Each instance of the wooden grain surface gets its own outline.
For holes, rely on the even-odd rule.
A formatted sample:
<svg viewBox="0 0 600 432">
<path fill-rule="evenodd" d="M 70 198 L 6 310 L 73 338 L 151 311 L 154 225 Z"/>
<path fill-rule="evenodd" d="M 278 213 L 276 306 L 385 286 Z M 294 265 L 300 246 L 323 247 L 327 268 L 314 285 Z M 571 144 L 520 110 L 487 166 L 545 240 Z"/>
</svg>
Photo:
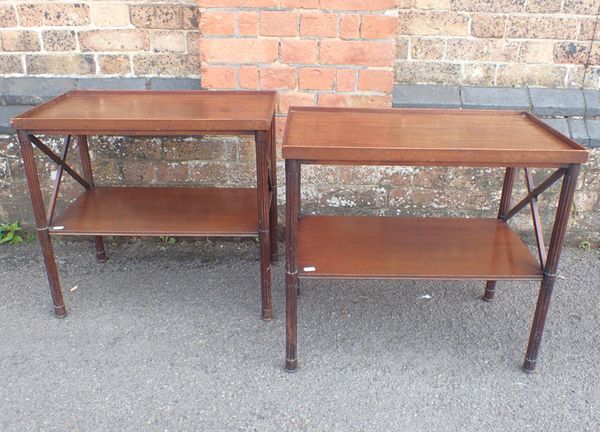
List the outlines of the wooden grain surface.
<svg viewBox="0 0 600 432">
<path fill-rule="evenodd" d="M 559 166 L 570 163 L 582 163 L 588 159 L 588 151 L 527 113 L 508 111 L 393 109 L 300 108 L 292 108 L 287 123 L 283 147 L 283 158 L 300 160 L 306 162 L 405 164 L 428 165 L 541 166 Z"/>
<path fill-rule="evenodd" d="M 269 130 L 275 107 L 276 93 L 271 91 L 254 92 L 181 91 L 177 92 L 141 91 L 78 91 L 67 93 L 20 115 L 13 118 L 11 124 L 14 128 L 27 130 L 31 132 L 66 132 L 84 134 L 98 133 L 153 134 L 181 132 L 190 133 L 197 131 L 244 131 Z"/>
<path fill-rule="evenodd" d="M 145 187 L 96 187 L 84 192 L 63 212 L 55 217 L 50 228 L 51 233 L 57 235 L 137 235 L 160 236 L 164 235 L 183 236 L 254 236 L 258 233 L 257 201 L 256 189 Z"/>
<path fill-rule="evenodd" d="M 324 216 L 305 216 L 300 219 L 298 229 L 298 270 L 300 277 L 329 278 L 475 279 L 480 280 L 502 280 L 507 279 L 540 280 L 542 275 L 540 266 L 520 239 L 505 223 L 497 219 L 414 218 L 409 217 Z"/>
</svg>

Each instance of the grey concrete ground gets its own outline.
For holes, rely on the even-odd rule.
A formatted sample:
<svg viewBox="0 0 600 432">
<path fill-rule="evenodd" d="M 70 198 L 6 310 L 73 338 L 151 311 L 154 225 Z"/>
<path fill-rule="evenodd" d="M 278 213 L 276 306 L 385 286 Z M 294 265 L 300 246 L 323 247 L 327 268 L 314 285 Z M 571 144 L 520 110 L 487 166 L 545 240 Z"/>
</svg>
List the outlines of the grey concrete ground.
<svg viewBox="0 0 600 432">
<path fill-rule="evenodd" d="M 50 298 L 37 244 L 0 248 L 0 431 L 230 431 L 600 431 L 600 302 L 600 257 L 594 252 L 566 249 L 545 335 L 538 372 L 529 376 L 520 370 L 537 290 L 536 283 L 499 283 L 497 301 L 491 305 L 479 300 L 484 284 L 472 282 L 386 281 L 305 281 L 299 311 L 299 371 L 293 374 L 284 373 L 283 263 L 274 266 L 274 320 L 268 324 L 259 319 L 259 284 L 256 243 L 179 243 L 171 247 L 144 240 L 109 246 L 110 262 L 96 264 L 90 243 L 58 243 L 56 248 L 69 316 L 59 321 L 50 315 Z"/>
</svg>

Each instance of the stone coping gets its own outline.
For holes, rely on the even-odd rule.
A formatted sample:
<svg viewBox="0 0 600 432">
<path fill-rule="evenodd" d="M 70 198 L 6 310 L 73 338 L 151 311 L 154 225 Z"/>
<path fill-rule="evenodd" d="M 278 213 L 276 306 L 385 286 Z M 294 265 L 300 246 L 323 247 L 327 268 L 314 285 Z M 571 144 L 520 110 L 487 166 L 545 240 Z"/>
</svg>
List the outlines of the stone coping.
<svg viewBox="0 0 600 432">
<path fill-rule="evenodd" d="M 145 78 L 57 78 L 35 77 L 10 77 L 0 79 L 0 133 L 10 133 L 14 132 L 9 126 L 11 118 L 39 104 L 70 90 L 79 89 L 88 89 L 147 90 L 193 90 L 200 89 L 200 79 L 186 78 L 163 78 L 159 77 Z"/>
<path fill-rule="evenodd" d="M 393 94 L 393 107 L 485 109 L 505 109 L 529 111 L 540 117 L 554 128 L 585 146 L 594 147 L 600 147 L 600 91 L 594 90 L 521 87 L 517 88 L 457 86 L 447 85 L 396 85 Z"/>
<path fill-rule="evenodd" d="M 529 111 L 541 117 L 551 126 L 580 143 L 590 147 L 600 147 L 600 91 L 579 89 L 478 87 L 445 85 L 410 85 L 400 84 L 395 86 L 393 94 L 393 107 L 487 109 L 512 109 Z M 0 80 L 0 133 L 12 133 L 9 123 L 12 117 L 69 90 L 78 89 L 169 90 L 185 90 L 200 89 L 200 79 L 186 78 L 137 77 L 129 78 L 114 77 L 104 78 L 7 77 Z"/>
</svg>

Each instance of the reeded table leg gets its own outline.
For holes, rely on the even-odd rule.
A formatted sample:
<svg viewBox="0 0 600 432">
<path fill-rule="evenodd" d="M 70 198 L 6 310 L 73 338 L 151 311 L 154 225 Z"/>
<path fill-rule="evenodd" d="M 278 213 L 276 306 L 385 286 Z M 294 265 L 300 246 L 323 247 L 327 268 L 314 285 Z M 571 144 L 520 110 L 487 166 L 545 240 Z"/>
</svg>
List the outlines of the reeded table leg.
<svg viewBox="0 0 600 432">
<path fill-rule="evenodd" d="M 556 275 L 563 243 L 578 177 L 580 165 L 570 165 L 564 177 L 550 243 L 544 274 L 539 293 L 528 345 L 523 367 L 526 372 L 531 372 L 535 369 L 543 332 L 546 319 L 556 279 Z"/>
<path fill-rule="evenodd" d="M 46 214 L 33 152 L 32 144 L 28 135 L 23 131 L 18 131 L 18 135 L 31 199 L 37 228 L 37 233 L 43 256 L 54 308 L 54 313 L 57 318 L 61 318 L 66 316 L 67 312 L 65 307 L 56 264 L 53 248 L 50 237 Z"/>
<path fill-rule="evenodd" d="M 516 168 L 512 167 L 508 167 L 505 172 L 505 173 L 498 217 L 500 219 L 505 219 L 507 213 L 510 209 L 511 200 L 514 183 Z M 496 281 L 487 281 L 484 293 L 482 299 L 489 302 L 493 301 L 495 295 Z"/>
<path fill-rule="evenodd" d="M 270 217 L 269 221 L 270 233 L 271 262 L 276 262 L 279 260 L 278 245 L 278 212 L 277 189 L 277 165 L 276 142 L 276 132 L 275 117 L 273 117 L 268 137 L 270 150 L 270 164 L 269 168 L 270 186 L 272 197 L 271 196 Z"/>
<path fill-rule="evenodd" d="M 94 183 L 91 163 L 88 144 L 86 135 L 80 135 L 76 137 L 79 150 L 82 169 L 84 179 L 94 188 Z M 107 257 L 102 236 L 95 236 L 94 239 L 95 243 L 96 257 L 99 262 L 107 262 Z"/>
<path fill-rule="evenodd" d="M 269 180 L 268 157 L 270 149 L 266 132 L 256 132 L 256 139 L 257 186 L 258 206 L 258 230 L 260 254 L 261 282 L 262 312 L 262 319 L 266 321 L 270 321 L 272 317 L 271 292 L 271 267 L 269 213 Z"/>
<path fill-rule="evenodd" d="M 286 160 L 286 357 L 285 368 L 289 371 L 295 371 L 297 367 L 297 303 L 299 288 L 299 284 L 297 266 L 297 236 L 299 209 L 299 201 L 300 189 L 299 178 L 300 174 L 298 161 L 294 160 Z"/>
<path fill-rule="evenodd" d="M 488 302 L 492 302 L 494 300 L 495 294 L 496 283 L 497 281 L 493 280 L 495 281 L 487 281 L 486 284 L 484 293 L 482 297 L 483 300 Z"/>
</svg>

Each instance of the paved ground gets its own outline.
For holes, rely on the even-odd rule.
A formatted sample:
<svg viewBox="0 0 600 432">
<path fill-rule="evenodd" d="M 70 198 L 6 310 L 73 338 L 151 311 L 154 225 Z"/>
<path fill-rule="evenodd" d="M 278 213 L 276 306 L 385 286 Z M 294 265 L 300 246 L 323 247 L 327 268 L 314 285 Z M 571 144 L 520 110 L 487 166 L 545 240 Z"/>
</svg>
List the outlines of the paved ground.
<svg viewBox="0 0 600 432">
<path fill-rule="evenodd" d="M 0 431 L 224 431 L 228 430 L 297 431 L 600 431 L 600 258 L 597 253 L 567 249 L 562 262 L 563 278 L 558 281 L 537 373 L 529 376 L 520 370 L 537 290 L 535 283 L 502 283 L 493 305 L 478 300 L 484 284 L 468 282 L 305 282 L 299 313 L 299 371 L 293 374 L 284 373 L 283 263 L 274 266 L 274 320 L 267 324 L 259 319 L 259 282 L 255 243 L 181 243 L 165 247 L 155 242 L 135 242 L 109 246 L 110 261 L 103 265 L 94 262 L 90 243 L 58 243 L 57 250 L 69 316 L 59 321 L 50 315 L 50 299 L 37 244 L 0 248 L 0 419 Z"/>
</svg>

